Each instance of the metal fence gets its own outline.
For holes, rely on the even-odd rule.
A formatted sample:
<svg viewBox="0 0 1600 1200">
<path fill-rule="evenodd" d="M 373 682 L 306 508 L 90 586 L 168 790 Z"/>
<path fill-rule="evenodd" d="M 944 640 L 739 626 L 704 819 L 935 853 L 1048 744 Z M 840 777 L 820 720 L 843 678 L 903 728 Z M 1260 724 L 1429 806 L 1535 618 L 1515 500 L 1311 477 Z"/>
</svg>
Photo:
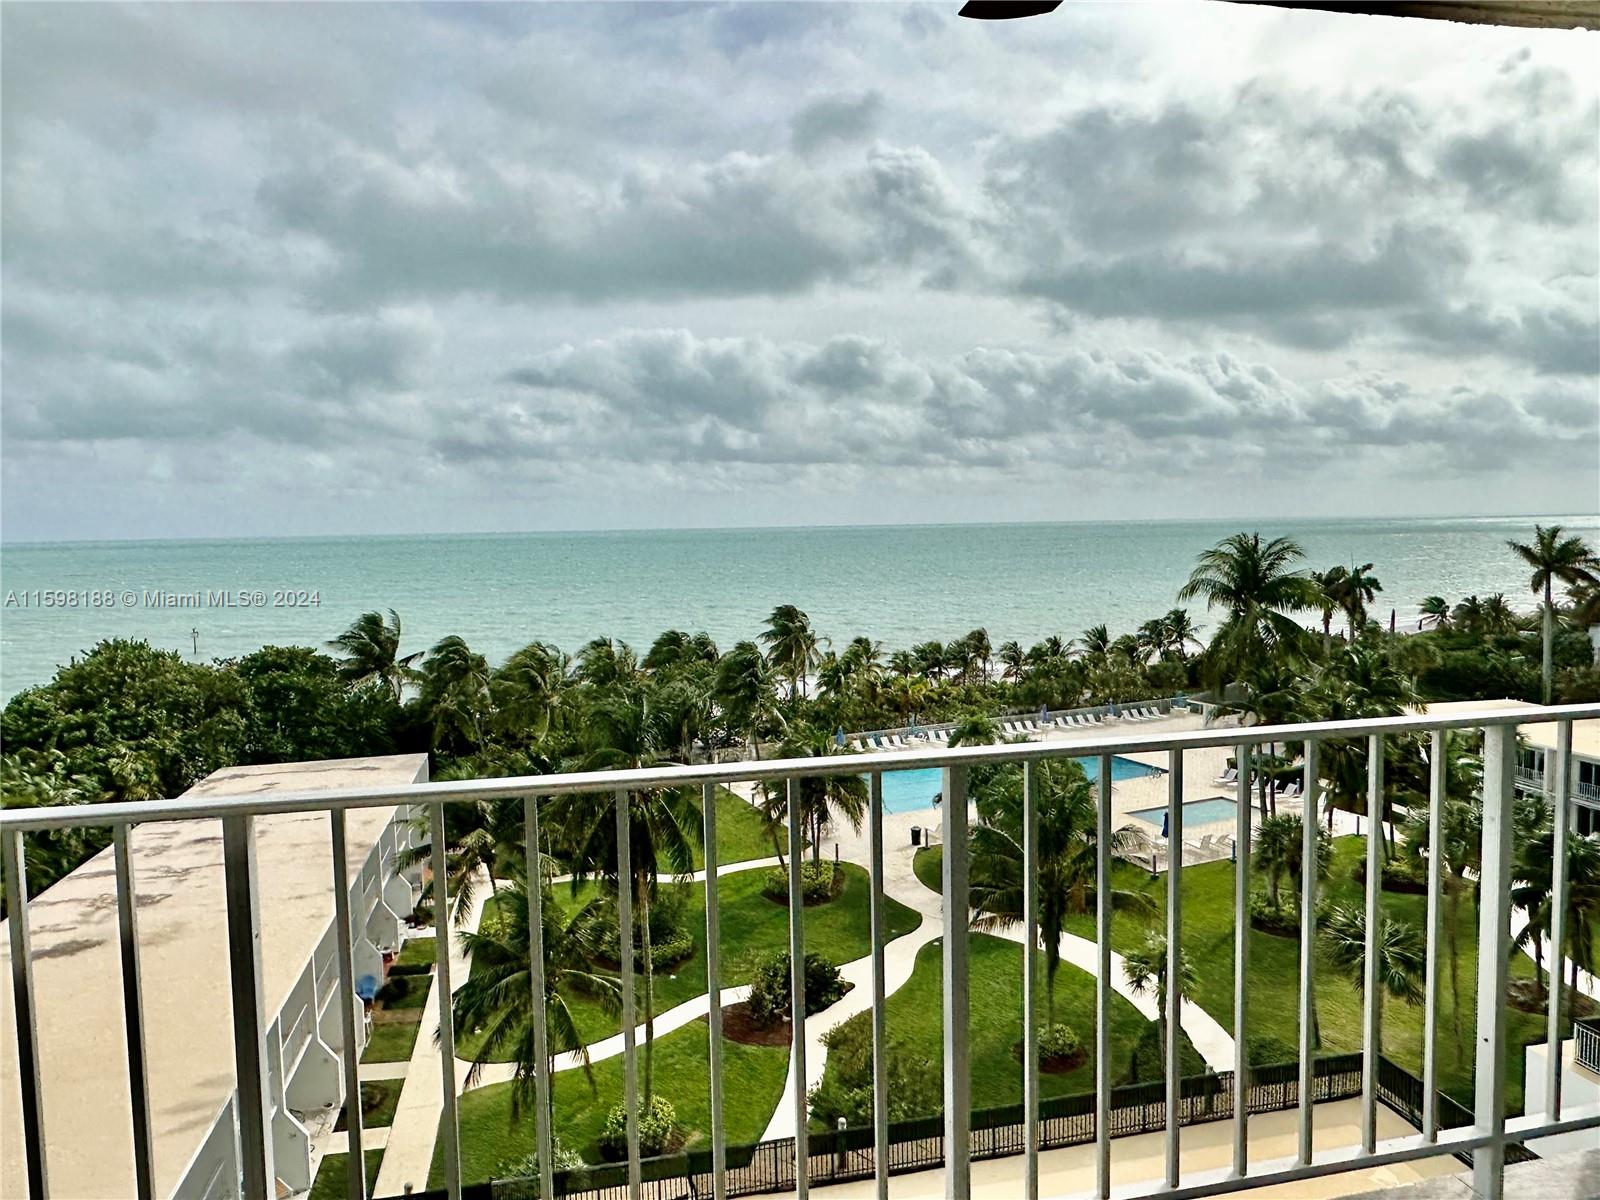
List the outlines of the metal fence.
<svg viewBox="0 0 1600 1200">
<path fill-rule="evenodd" d="M 717 788 L 744 781 L 784 782 L 787 792 L 793 1073 L 806 1079 L 801 780 L 839 774 L 869 776 L 874 1121 L 865 1138 L 880 1196 L 886 1196 L 889 1175 L 938 1154 L 950 1200 L 968 1200 L 972 1159 L 1017 1151 L 1019 1125 L 1025 1197 L 1038 1198 L 1038 1152 L 1057 1138 L 1094 1144 L 1095 1195 L 1111 1196 L 1111 1140 L 1123 1132 L 1164 1130 L 1162 1177 L 1131 1193 L 1185 1200 L 1445 1155 L 1470 1154 L 1478 1193 L 1498 1200 L 1508 1146 L 1536 1137 L 1600 1128 L 1600 1106 L 1562 1109 L 1559 1072 L 1549 1072 L 1545 1103 L 1531 1116 L 1507 1119 L 1505 1004 L 1478 1005 L 1471 1124 L 1445 1127 L 1437 1103 L 1422 1103 L 1418 1135 L 1378 1143 L 1375 1118 L 1382 1098 L 1376 940 L 1382 917 L 1381 824 L 1368 823 L 1359 1150 L 1313 1152 L 1318 1066 L 1311 1042 L 1317 887 L 1303 888 L 1298 982 L 1299 1056 L 1292 1081 L 1253 1085 L 1245 1060 L 1251 1017 L 1248 904 L 1251 873 L 1249 763 L 1259 748 L 1291 740 L 1305 747 L 1305 861 L 1315 860 L 1320 795 L 1319 750 L 1328 741 L 1363 740 L 1368 755 L 1367 812 L 1383 811 L 1384 747 L 1396 736 L 1427 739 L 1430 764 L 1430 845 L 1442 845 L 1445 739 L 1451 730 L 1481 729 L 1485 740 L 1476 995 L 1503 998 L 1509 978 L 1513 797 L 1519 725 L 1557 723 L 1556 796 L 1569 796 L 1573 721 L 1600 719 L 1600 704 L 1162 733 L 1120 729 L 1087 739 L 426 784 L 0 812 L 0 844 L 9 921 L 27 1195 L 48 1197 L 44 1145 L 46 1095 L 38 1057 L 24 861 L 30 831 L 110 825 L 120 841 L 134 825 L 205 818 L 222 822 L 234 1051 L 238 1196 L 268 1200 L 277 1193 L 267 1047 L 263 1033 L 254 820 L 277 813 L 328 814 L 338 921 L 348 931 L 351 885 L 344 868 L 344 822 L 348 810 L 402 804 L 422 807 L 431 824 L 434 918 L 441 948 L 449 937 L 444 826 L 447 805 L 488 800 L 522 801 L 528 853 L 538 853 L 540 811 L 550 796 L 609 795 L 618 827 L 616 876 L 631 878 L 631 804 L 641 789 L 703 788 L 707 877 L 706 945 L 720 945 L 715 822 Z M 1181 988 L 1169 988 L 1162 1099 L 1124 1105 L 1111 1079 L 1111 888 L 1096 886 L 1095 1090 L 1072 1111 L 1056 1112 L 1041 1099 L 1038 1071 L 1027 1067 L 1018 1119 L 994 1126 L 972 1119 L 969 1035 L 967 772 L 983 764 L 1017 764 L 1023 769 L 1023 1063 L 1037 1064 L 1038 863 L 1037 764 L 1061 756 L 1098 759 L 1096 884 L 1111 879 L 1112 757 L 1135 752 L 1165 755 L 1170 837 L 1182 840 L 1185 754 L 1220 747 L 1237 761 L 1233 1035 L 1236 1063 L 1200 1101 L 1232 1125 L 1232 1169 L 1181 1172 L 1182 1120 L 1197 1101 L 1179 1075 Z M 886 1079 L 882 773 L 931 767 L 943 770 L 943 1115 L 923 1139 L 898 1143 L 891 1137 Z M 803 1200 L 814 1174 L 825 1180 L 840 1151 L 832 1137 L 808 1135 L 806 1091 L 794 1090 L 797 1135 L 753 1169 L 730 1160 L 723 1117 L 719 964 L 708 952 L 711 1130 L 705 1195 L 728 1196 L 730 1170 L 790 1171 L 794 1194 Z M 642 1198 L 646 1182 L 639 1141 L 632 903 L 625 887 L 618 900 L 627 1195 Z M 442 1119 L 438 1150 L 447 1197 L 473 1194 L 462 1186 L 452 1006 L 442 1006 L 440 1023 Z M 1435 1097 L 1442 867 L 1437 855 L 1429 863 L 1422 1097 Z M 1250 1162 L 1248 1114 L 1258 1108 L 1258 1086 L 1276 1087 L 1275 1107 L 1293 1090 L 1298 1153 L 1272 1162 Z M 540 890 L 529 894 L 529 1007 L 535 1063 L 548 1060 Z M 1571 804 L 1556 804 L 1551 945 L 1565 945 Z M 142 994 L 132 989 L 126 1007 L 131 1122 L 144 1119 Z M 536 1074 L 534 1113 L 542 1195 L 555 1195 L 548 1073 Z M 1181 978 L 1182 866 L 1170 871 L 1165 916 L 1169 979 Z M 346 1048 L 359 1045 L 350 939 L 341 935 L 338 964 Z M 1547 1017 L 1551 1062 L 1560 1056 L 1559 990 L 1553 988 Z M 362 1154 L 350 1154 L 348 1185 L 351 1198 L 368 1194 Z M 137 979 L 138 949 L 130 921 L 122 924 L 123 962 Z M 151 1200 L 148 1163 L 137 1164 L 140 1200 Z M 449 954 L 440 954 L 438 989 L 450 995 Z M 350 1138 L 360 1144 L 360 1105 L 351 1104 Z M 119 880 L 116 903 L 132 911 L 125 880 Z M 348 1048 L 344 1065 L 351 1092 L 357 1072 Z"/>
<path fill-rule="evenodd" d="M 1595 1073 L 1600 1075 L 1600 1018 L 1583 1018 L 1574 1021 L 1575 1057 L 1578 1064 Z"/>
</svg>

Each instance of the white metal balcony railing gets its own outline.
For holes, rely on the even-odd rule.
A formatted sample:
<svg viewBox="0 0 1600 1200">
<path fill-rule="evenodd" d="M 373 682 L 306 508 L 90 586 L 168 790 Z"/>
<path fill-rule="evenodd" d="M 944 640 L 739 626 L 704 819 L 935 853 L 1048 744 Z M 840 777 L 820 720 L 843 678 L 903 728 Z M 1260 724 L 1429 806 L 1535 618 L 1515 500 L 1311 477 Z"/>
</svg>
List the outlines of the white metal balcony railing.
<svg viewBox="0 0 1600 1200">
<path fill-rule="evenodd" d="M 1516 781 L 1533 791 L 1546 791 L 1545 773 L 1542 767 L 1538 767 L 1519 764 L 1516 769 Z M 1569 771 L 1569 798 L 1586 801 L 1591 804 L 1600 804 L 1600 786 L 1572 778 Z"/>
<path fill-rule="evenodd" d="M 1368 811 L 1380 811 L 1384 738 L 1399 734 L 1431 734 L 1431 839 L 1441 842 L 1443 734 L 1450 729 L 1484 730 L 1483 834 L 1476 995 L 1505 996 L 1509 969 L 1512 805 L 1519 725 L 1558 722 L 1556 771 L 1570 773 L 1573 720 L 1600 719 L 1600 704 L 1466 714 L 1100 737 L 1084 740 L 424 784 L 378 789 L 0 811 L 29 1196 L 48 1196 L 31 964 L 24 866 L 26 834 L 38 830 L 108 825 L 113 829 L 136 1180 L 140 1200 L 152 1198 L 150 1102 L 146 1091 L 141 989 L 129 862 L 131 825 L 212 817 L 222 821 L 228 935 L 234 1035 L 241 1193 L 248 1200 L 269 1200 L 275 1195 L 260 966 L 252 933 L 258 921 L 253 822 L 260 815 L 327 811 L 329 815 L 347 1095 L 358 1095 L 357 1036 L 345 819 L 350 809 L 401 804 L 425 805 L 431 818 L 435 932 L 442 947 L 449 936 L 443 830 L 445 805 L 472 800 L 522 799 L 528 847 L 538 847 L 541 801 L 557 794 L 612 793 L 619 832 L 629 828 L 630 789 L 695 785 L 703 788 L 712 1145 L 704 1191 L 721 1200 L 730 1192 L 723 1108 L 715 788 L 754 780 L 787 782 L 794 1075 L 806 1079 L 799 779 L 832 774 L 868 773 L 873 1013 L 874 1115 L 869 1141 L 878 1196 L 886 1198 L 891 1162 L 886 1080 L 882 772 L 935 766 L 944 770 L 942 1164 L 947 1198 L 969 1197 L 974 1150 L 968 1045 L 968 770 L 981 762 L 1021 764 L 1024 770 L 1024 1007 L 1032 1015 L 1037 954 L 1035 767 L 1057 756 L 1099 758 L 1098 879 L 1111 873 L 1112 756 L 1135 751 L 1168 755 L 1168 822 L 1174 843 L 1182 839 L 1184 751 L 1223 747 L 1237 755 L 1234 1071 L 1220 1104 L 1232 1120 L 1232 1170 L 1182 1172 L 1182 1125 L 1193 1099 L 1179 1075 L 1181 988 L 1168 988 L 1163 1178 L 1112 1189 L 1111 956 L 1109 888 L 1097 887 L 1096 1081 L 1092 1130 L 1098 1197 L 1202 1197 L 1446 1155 L 1469 1156 L 1480 1195 L 1500 1197 L 1507 1148 L 1542 1136 L 1600 1128 L 1600 1105 L 1563 1113 L 1560 1072 L 1549 1072 L 1541 1112 L 1509 1120 L 1505 1113 L 1506 1019 L 1503 1003 L 1477 1006 L 1475 1101 L 1467 1125 L 1441 1127 L 1436 1056 L 1442 868 L 1435 857 L 1428 868 L 1423 1074 L 1417 1135 L 1378 1142 L 1376 1119 L 1384 1065 L 1378 1049 L 1374 940 L 1379 925 L 1381 825 L 1367 823 L 1366 971 L 1360 1065 L 1361 1146 L 1313 1153 L 1314 1101 L 1327 1091 L 1310 1042 L 1316 881 L 1303 889 L 1299 991 L 1299 1058 L 1292 1105 L 1298 1109 L 1298 1153 L 1291 1159 L 1251 1163 L 1249 1154 L 1250 1070 L 1247 1063 L 1250 818 L 1248 762 L 1255 746 L 1303 741 L 1308 814 L 1317 814 L 1319 744 L 1333 738 L 1369 740 Z M 638 1134 L 632 905 L 626 888 L 618 899 L 628 1196 L 643 1193 Z M 462 1189 L 451 1007 L 440 1008 L 443 1194 L 456 1200 Z M 1037 1198 L 1041 1124 L 1036 1023 L 1024 1019 L 1023 1190 Z M 536 1060 L 548 1060 L 539 890 L 530 894 L 530 996 Z M 780 1186 L 803 1198 L 819 1165 L 808 1144 L 806 1090 L 797 1088 L 792 1171 Z M 536 1133 L 541 1195 L 555 1196 L 548 1075 L 536 1077 Z M 1179 979 L 1183 867 L 1174 862 L 1165 913 L 1170 979 Z M 1566 854 L 1555 854 L 1551 942 L 1565 943 Z M 1552 988 L 1547 1027 L 1552 1062 L 1559 1062 L 1558 990 Z M 348 1155 L 350 1197 L 367 1195 L 362 1154 Z M 1555 811 L 1555 843 L 1563 848 L 1571 834 L 1570 804 Z M 438 954 L 439 995 L 451 995 L 450 955 Z M 1306 860 L 1314 858 L 1318 820 L 1303 822 Z M 351 1144 L 361 1144 L 360 1104 L 348 1105 Z M 630 875 L 629 838 L 618 838 L 621 875 Z"/>
</svg>

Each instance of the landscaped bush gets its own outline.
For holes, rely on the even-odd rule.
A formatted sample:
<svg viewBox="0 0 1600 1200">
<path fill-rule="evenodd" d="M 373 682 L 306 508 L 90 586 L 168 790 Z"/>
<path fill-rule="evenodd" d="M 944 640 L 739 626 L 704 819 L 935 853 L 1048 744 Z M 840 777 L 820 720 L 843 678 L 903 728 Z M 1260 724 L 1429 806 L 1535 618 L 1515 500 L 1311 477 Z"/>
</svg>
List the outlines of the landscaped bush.
<svg viewBox="0 0 1600 1200">
<path fill-rule="evenodd" d="M 656 1095 L 640 1107 L 638 1118 L 639 1147 L 641 1156 L 656 1156 L 676 1149 L 681 1140 L 674 1106 L 662 1096 Z M 627 1158 L 626 1105 L 618 1104 L 611 1109 L 598 1141 L 601 1153 L 608 1161 L 618 1161 Z"/>
<path fill-rule="evenodd" d="M 801 863 L 801 879 L 802 901 L 807 906 L 825 902 L 837 896 L 843 885 L 843 872 L 837 871 L 831 860 Z M 789 892 L 789 873 L 784 867 L 772 867 L 764 873 L 763 892 L 768 898 L 787 904 Z"/>
<path fill-rule="evenodd" d="M 661 888 L 652 899 L 649 914 L 652 956 L 657 974 L 679 964 L 693 955 L 697 947 L 693 931 L 688 927 L 685 914 L 684 888 L 675 885 Z M 606 948 L 607 957 L 614 955 L 620 940 L 615 906 L 597 905 L 592 910 L 593 925 L 588 934 L 596 945 Z M 644 925 L 636 921 L 634 929 L 635 970 L 644 970 Z"/>
<path fill-rule="evenodd" d="M 759 1026 L 770 1028 L 789 1019 L 791 1006 L 790 957 L 787 951 L 778 951 L 758 959 L 752 974 L 751 993 L 746 1003 L 752 1022 Z M 805 1013 L 810 1016 L 836 1003 L 848 990 L 837 966 L 818 954 L 807 954 L 805 960 Z"/>
<path fill-rule="evenodd" d="M 1276 902 L 1268 891 L 1258 889 L 1251 892 L 1248 903 L 1249 918 L 1252 928 L 1275 936 L 1298 937 L 1300 930 L 1300 918 L 1299 897 L 1290 895 L 1281 895 Z"/>
<path fill-rule="evenodd" d="M 537 1152 L 530 1152 L 520 1156 L 504 1160 L 495 1171 L 495 1180 L 537 1180 L 539 1173 L 539 1164 Z M 552 1167 L 557 1171 L 577 1169 L 586 1165 L 580 1155 L 565 1145 L 557 1136 L 553 1141 Z"/>
<path fill-rule="evenodd" d="M 1426 861 L 1419 858 L 1414 860 L 1407 856 L 1393 855 L 1381 865 L 1382 889 L 1395 893 L 1421 895 L 1426 893 Z M 1352 871 L 1352 879 L 1364 888 L 1366 881 L 1366 864 L 1364 858 L 1357 861 Z"/>
<path fill-rule="evenodd" d="M 1039 1033 L 1038 1046 L 1041 1062 L 1053 1060 L 1066 1060 L 1082 1055 L 1083 1051 L 1081 1041 L 1075 1032 L 1065 1023 L 1058 1022 L 1045 1026 Z"/>
<path fill-rule="evenodd" d="M 378 1003 L 385 1006 L 395 1005 L 406 997 L 410 991 L 411 979 L 405 974 L 396 975 L 392 974 L 378 991 L 375 998 Z"/>
<path fill-rule="evenodd" d="M 810 1093 L 811 1118 L 829 1130 L 835 1127 L 840 1116 L 851 1126 L 865 1126 L 873 1120 L 872 1055 L 870 1015 L 864 1014 L 840 1024 L 824 1035 L 829 1068 L 822 1082 Z M 938 1070 L 930 1060 L 890 1045 L 886 1068 L 886 1079 L 890 1121 L 901 1121 L 942 1113 L 942 1082 Z"/>
<path fill-rule="evenodd" d="M 1153 1020 L 1145 1027 L 1135 1045 L 1127 1082 L 1132 1083 L 1154 1082 L 1165 1079 L 1166 1048 L 1162 1038 L 1162 1026 Z M 1179 1071 L 1181 1078 L 1203 1075 L 1207 1069 L 1207 1063 L 1180 1028 Z"/>
</svg>

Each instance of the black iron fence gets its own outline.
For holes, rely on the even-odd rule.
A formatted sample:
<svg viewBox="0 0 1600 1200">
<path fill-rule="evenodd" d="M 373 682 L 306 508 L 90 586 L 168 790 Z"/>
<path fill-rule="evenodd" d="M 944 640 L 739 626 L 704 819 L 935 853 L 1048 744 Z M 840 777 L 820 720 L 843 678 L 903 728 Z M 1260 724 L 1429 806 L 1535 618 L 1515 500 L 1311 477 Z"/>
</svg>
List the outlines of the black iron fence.
<svg viewBox="0 0 1600 1200">
<path fill-rule="evenodd" d="M 1422 1081 L 1403 1068 L 1384 1057 L 1379 1057 L 1377 1078 L 1378 1100 L 1418 1128 L 1422 1126 L 1424 1091 Z M 1474 1119 L 1471 1111 L 1441 1091 L 1436 1097 L 1438 1128 L 1443 1130 L 1474 1125 Z M 1505 1160 L 1508 1164 L 1531 1161 L 1539 1156 L 1521 1144 L 1507 1143 Z M 1454 1156 L 1462 1162 L 1470 1166 L 1473 1158 L 1468 1151 Z"/>
</svg>

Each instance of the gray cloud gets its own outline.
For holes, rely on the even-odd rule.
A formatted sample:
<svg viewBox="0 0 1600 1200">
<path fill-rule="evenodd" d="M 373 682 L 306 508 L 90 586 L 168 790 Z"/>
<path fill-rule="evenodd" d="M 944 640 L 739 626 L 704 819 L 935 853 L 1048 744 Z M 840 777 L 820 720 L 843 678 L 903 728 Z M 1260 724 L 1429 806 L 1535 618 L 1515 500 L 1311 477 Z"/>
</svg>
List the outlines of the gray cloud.
<svg viewBox="0 0 1600 1200">
<path fill-rule="evenodd" d="M 794 115 L 791 124 L 791 143 L 800 154 L 808 154 L 832 143 L 848 143 L 862 140 L 875 130 L 885 102 L 880 92 L 869 91 L 857 95 L 829 96 L 810 103 Z"/>
</svg>

